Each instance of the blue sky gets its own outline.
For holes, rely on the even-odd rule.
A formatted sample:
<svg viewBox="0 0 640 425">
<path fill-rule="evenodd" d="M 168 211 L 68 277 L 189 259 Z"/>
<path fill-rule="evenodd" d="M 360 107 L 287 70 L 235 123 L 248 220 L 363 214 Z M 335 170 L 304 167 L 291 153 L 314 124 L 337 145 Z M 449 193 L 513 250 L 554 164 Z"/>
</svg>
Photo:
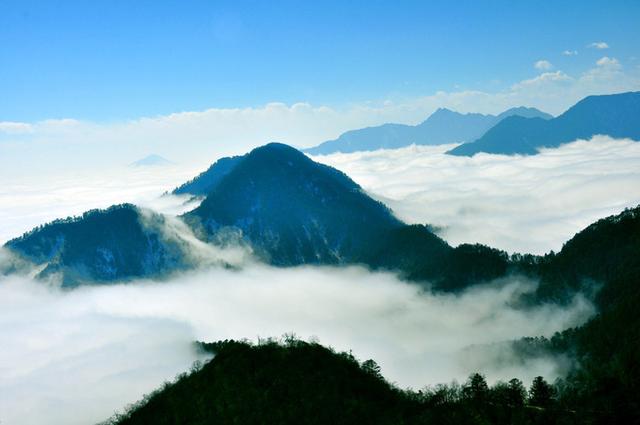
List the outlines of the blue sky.
<svg viewBox="0 0 640 425">
<path fill-rule="evenodd" d="M 533 68 L 536 61 L 544 59 L 568 74 L 583 72 L 605 55 L 616 58 L 628 69 L 638 69 L 640 53 L 640 1 L 572 2 L 504 1 L 386 1 L 288 2 L 162 1 L 0 1 L 0 121 L 35 121 L 53 118 L 70 118 L 103 122 L 211 108 L 253 107 L 271 102 L 306 102 L 316 105 L 339 105 L 384 99 L 400 99 L 431 95 L 437 91 L 481 90 L 495 93 L 545 70 Z M 591 42 L 607 42 L 608 49 L 589 48 Z M 564 50 L 577 51 L 575 56 L 562 55 Z"/>
</svg>

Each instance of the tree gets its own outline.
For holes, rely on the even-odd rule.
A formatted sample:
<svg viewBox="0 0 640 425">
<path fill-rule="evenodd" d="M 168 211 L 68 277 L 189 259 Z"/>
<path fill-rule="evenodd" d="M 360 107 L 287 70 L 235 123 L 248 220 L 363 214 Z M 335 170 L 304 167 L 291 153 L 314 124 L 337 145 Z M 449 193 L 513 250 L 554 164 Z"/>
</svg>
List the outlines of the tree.
<svg viewBox="0 0 640 425">
<path fill-rule="evenodd" d="M 526 396 L 526 390 L 521 380 L 514 378 L 509 381 L 508 386 L 507 399 L 509 404 L 513 406 L 523 406 Z"/>
<path fill-rule="evenodd" d="M 365 361 L 362 364 L 362 370 L 372 375 L 377 377 L 381 377 L 381 368 L 374 360 L 370 359 Z"/>
<path fill-rule="evenodd" d="M 486 380 L 484 376 L 478 373 L 473 373 L 469 378 L 467 382 L 464 386 L 463 391 L 465 398 L 478 402 L 482 402 L 486 400 L 488 395 L 488 386 Z"/>
<path fill-rule="evenodd" d="M 491 390 L 492 398 L 494 401 L 500 404 L 512 407 L 523 407 L 526 396 L 526 390 L 522 382 L 518 379 L 514 378 L 507 383 L 503 382 L 499 382 L 494 385 Z"/>
<path fill-rule="evenodd" d="M 540 407 L 548 407 L 553 400 L 554 392 L 552 387 L 546 382 L 542 376 L 537 376 L 539 377 L 534 378 L 529 394 L 529 404 Z"/>
</svg>

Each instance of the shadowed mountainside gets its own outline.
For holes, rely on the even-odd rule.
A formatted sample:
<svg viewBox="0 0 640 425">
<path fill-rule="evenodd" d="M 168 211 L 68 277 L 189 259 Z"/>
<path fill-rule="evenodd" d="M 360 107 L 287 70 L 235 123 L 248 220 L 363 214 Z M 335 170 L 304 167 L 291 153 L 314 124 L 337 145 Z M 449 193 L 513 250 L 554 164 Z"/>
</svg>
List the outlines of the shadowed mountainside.
<svg viewBox="0 0 640 425">
<path fill-rule="evenodd" d="M 370 151 L 380 149 L 394 149 L 413 144 L 422 145 L 433 145 L 455 143 L 475 140 L 496 124 L 509 116 L 536 117 L 543 119 L 549 119 L 553 117 L 534 108 L 519 107 L 510 109 L 496 116 L 473 113 L 463 114 L 443 108 L 437 110 L 423 122 L 415 126 L 392 123 L 345 132 L 336 139 L 324 142 L 318 146 L 304 150 L 307 154 L 318 155 L 324 155 L 337 152 L 348 153 L 358 151 Z"/>
<path fill-rule="evenodd" d="M 549 120 L 511 116 L 498 123 L 477 140 L 459 146 L 446 153 L 454 155 L 471 156 L 477 153 L 512 154 L 536 154 L 540 148 L 556 147 L 579 139 L 588 139 L 595 135 L 606 135 L 616 138 L 629 138 L 640 141 L 640 92 L 628 92 L 622 94 L 591 96 L 585 98 L 558 117 Z"/>
</svg>

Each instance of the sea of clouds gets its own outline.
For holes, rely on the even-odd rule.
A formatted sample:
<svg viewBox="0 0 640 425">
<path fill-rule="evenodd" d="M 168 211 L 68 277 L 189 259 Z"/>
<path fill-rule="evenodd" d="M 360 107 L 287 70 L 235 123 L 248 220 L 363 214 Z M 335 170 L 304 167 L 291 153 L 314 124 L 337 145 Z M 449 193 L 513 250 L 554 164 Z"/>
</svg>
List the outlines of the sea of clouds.
<svg viewBox="0 0 640 425">
<path fill-rule="evenodd" d="M 511 252 L 543 254 L 552 250 L 558 251 L 573 235 L 598 219 L 621 212 L 625 208 L 640 205 L 640 143 L 629 140 L 618 140 L 605 136 L 596 136 L 588 141 L 578 141 L 553 149 L 544 149 L 540 154 L 531 156 L 515 156 L 480 154 L 470 157 L 451 156 L 444 153 L 456 145 L 426 146 L 412 146 L 400 149 L 318 156 L 314 159 L 342 170 L 374 196 L 392 208 L 400 218 L 410 223 L 428 223 L 440 228 L 438 234 L 453 245 L 479 242 Z"/>
<path fill-rule="evenodd" d="M 566 306 L 543 305 L 527 309 L 517 308 L 514 301 L 521 293 L 534 290 L 536 282 L 516 277 L 473 288 L 459 295 L 431 294 L 388 273 L 373 273 L 361 268 L 304 267 L 285 269 L 268 267 L 236 253 L 236 270 L 207 267 L 160 282 L 146 280 L 112 286 L 84 287 L 65 292 L 25 275 L 0 276 L 0 422 L 10 424 L 83 424 L 101 421 L 205 357 L 193 349 L 193 340 L 271 337 L 293 332 L 305 339 L 314 338 L 339 350 L 351 350 L 361 361 L 372 357 L 381 365 L 384 376 L 402 387 L 419 388 L 426 385 L 465 379 L 471 371 L 483 371 L 490 381 L 519 377 L 527 383 L 538 374 L 551 380 L 563 373 L 571 359 L 552 357 L 520 359 L 505 342 L 525 336 L 551 335 L 555 332 L 584 322 L 595 313 L 592 305 L 579 295 Z M 421 147 L 315 158 L 345 171 L 374 196 L 388 203 L 403 220 L 439 225 L 448 242 L 481 242 L 512 251 L 537 252 L 560 248 L 561 243 L 590 222 L 640 202 L 640 143 L 597 137 L 589 142 L 580 141 L 530 157 L 481 155 L 471 158 L 444 156 L 445 147 Z M 128 201 L 174 216 L 198 204 L 183 197 L 158 196 L 195 175 L 207 165 L 169 166 L 54 175 L 41 178 L 8 180 L 0 190 L 0 242 L 51 219 L 80 213 L 87 209 Z M 176 220 L 167 231 L 181 233 L 184 240 L 193 240 Z M 11 261 L 11 256 L 0 249 L 0 263 Z M 203 249 L 203 255 L 220 255 Z"/>
</svg>

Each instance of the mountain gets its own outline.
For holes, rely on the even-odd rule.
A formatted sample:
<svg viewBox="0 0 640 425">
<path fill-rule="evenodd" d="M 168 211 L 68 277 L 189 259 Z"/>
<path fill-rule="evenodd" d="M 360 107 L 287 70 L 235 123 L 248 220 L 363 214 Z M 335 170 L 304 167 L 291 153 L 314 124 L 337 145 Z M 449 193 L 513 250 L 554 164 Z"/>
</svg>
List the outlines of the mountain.
<svg viewBox="0 0 640 425">
<path fill-rule="evenodd" d="M 575 360 L 573 369 L 561 384 L 567 399 L 577 411 L 589 412 L 594 418 L 587 423 L 640 423 L 640 405 L 636 396 L 640 391 L 640 349 L 640 316 L 637 309 L 640 304 L 640 205 L 615 215 L 599 220 L 577 234 L 565 244 L 559 254 L 552 253 L 526 261 L 535 271 L 535 277 L 541 281 L 538 290 L 538 299 L 561 301 L 566 300 L 568 294 L 581 293 L 594 300 L 599 313 L 582 327 L 565 330 L 550 339 L 538 338 L 538 345 L 546 346 L 552 355 L 565 355 Z"/>
<path fill-rule="evenodd" d="M 233 157 L 227 157 L 219 159 L 206 170 L 191 180 L 181 185 L 173 190 L 172 194 L 178 195 L 185 194 L 190 194 L 196 196 L 205 196 L 219 183 L 221 179 L 229 173 L 245 156 L 235 156 Z"/>
<path fill-rule="evenodd" d="M 105 210 L 92 210 L 85 213 L 80 217 L 61 219 L 38 227 L 20 237 L 9 241 L 5 246 L 22 257 L 36 264 L 44 266 L 39 277 L 46 277 L 53 274 L 62 274 L 63 286 L 70 287 L 85 283 L 103 283 L 115 280 L 124 280 L 135 277 L 157 277 L 188 266 L 189 262 L 179 241 L 163 235 L 162 229 L 165 217 L 151 213 L 145 213 L 129 203 L 110 207 Z"/>
<path fill-rule="evenodd" d="M 578 233 L 565 244 L 559 253 L 546 255 L 538 267 L 542 281 L 538 292 L 545 297 L 558 299 L 564 294 L 588 289 L 595 284 L 598 291 L 599 307 L 604 311 L 619 300 L 621 295 L 636 291 L 640 295 L 640 286 L 637 281 L 640 277 L 640 215 L 640 206 L 626 210 L 619 214 L 599 220 Z M 602 283 L 607 283 L 602 287 L 598 286 Z"/>
<path fill-rule="evenodd" d="M 458 292 L 472 285 L 497 279 L 514 270 L 506 252 L 478 244 L 462 244 L 453 248 L 423 225 L 406 225 L 393 229 L 377 242 L 372 244 L 362 262 L 375 269 L 394 271 L 407 280 L 417 282 L 428 282 L 434 290 L 449 292 Z"/>
<path fill-rule="evenodd" d="M 499 154 L 536 154 L 541 147 L 554 147 L 579 139 L 588 139 L 597 134 L 608 135 L 615 138 L 629 138 L 640 141 L 640 92 L 628 92 L 622 94 L 591 96 L 585 98 L 558 117 L 548 120 L 515 116 L 508 117 L 497 124 L 475 141 L 458 146 L 447 153 L 454 155 L 471 156 L 481 152 Z"/>
<path fill-rule="evenodd" d="M 306 264 L 361 264 L 376 269 L 396 271 L 409 280 L 431 283 L 436 290 L 457 291 L 469 285 L 503 276 L 508 266 L 506 254 L 483 246 L 463 245 L 454 249 L 424 226 L 409 226 L 398 220 L 386 206 L 370 197 L 354 182 L 342 172 L 314 161 L 299 151 L 283 144 L 272 143 L 258 148 L 243 156 L 220 160 L 199 176 L 177 189 L 176 194 L 187 190 L 206 195 L 200 206 L 182 216 L 199 239 L 213 244 L 228 243 L 231 234 L 234 242 L 247 243 L 259 259 L 275 266 L 292 266 Z M 61 272 L 65 287 L 88 283 L 99 283 L 145 276 L 162 277 L 176 270 L 199 266 L 195 261 L 189 261 L 188 248 L 183 240 L 164 231 L 166 217 L 145 212 L 131 205 L 120 205 L 104 210 L 91 211 L 80 217 L 59 220 L 43 226 L 7 243 L 6 247 L 21 257 L 44 267 L 41 277 Z"/>
<path fill-rule="evenodd" d="M 197 365 L 174 382 L 167 384 L 103 423 L 107 425 L 168 424 L 276 424 L 350 425 L 362 424 L 385 425 L 478 425 L 487 424 L 502 425 L 569 424 L 592 423 L 593 413 L 588 409 L 576 412 L 573 405 L 553 396 L 552 387 L 541 376 L 534 379 L 528 394 L 523 382 L 518 379 L 497 383 L 490 387 L 482 375 L 474 372 L 464 384 L 439 385 L 418 391 L 411 389 L 401 390 L 385 380 L 377 363 L 371 359 L 360 362 L 350 353 L 338 353 L 317 343 L 308 343 L 288 336 L 283 342 L 267 341 L 258 345 L 230 340 L 199 344 L 201 348 L 212 353 L 214 357 L 201 367 Z"/>
<path fill-rule="evenodd" d="M 243 157 L 234 159 L 232 165 L 211 189 L 199 207 L 185 215 L 185 219 L 207 239 L 213 238 L 220 229 L 231 227 L 240 230 L 244 238 L 249 240 L 259 256 L 274 265 L 321 264 L 334 264 L 357 261 L 371 245 L 375 241 L 391 229 L 402 226 L 387 207 L 371 198 L 354 182 L 343 173 L 331 167 L 314 162 L 298 150 L 279 143 L 272 143 L 255 149 Z M 220 167 L 215 165 L 209 169 L 217 172 L 213 176 L 221 176 Z"/>
<path fill-rule="evenodd" d="M 305 264 L 363 264 L 374 269 L 395 271 L 408 280 L 419 282 L 429 282 L 434 289 L 452 292 L 459 291 L 471 285 L 501 277 L 510 269 L 507 253 L 481 245 L 462 245 L 454 249 L 425 226 L 405 224 L 396 219 L 386 206 L 372 199 L 354 182 L 343 173 L 328 166 L 317 163 L 295 149 L 283 144 L 272 143 L 255 149 L 246 155 L 234 158 L 231 167 L 221 168 L 222 160 L 188 184 L 200 184 L 203 177 L 213 176 L 219 179 L 200 206 L 183 217 L 203 239 L 215 241 L 218 233 L 230 229 L 241 234 L 263 261 L 279 266 L 289 266 Z"/>
<path fill-rule="evenodd" d="M 160 166 L 172 165 L 174 163 L 156 154 L 152 154 L 145 157 L 130 164 L 130 166 L 135 167 Z"/>
<path fill-rule="evenodd" d="M 323 155 L 338 152 L 348 153 L 358 151 L 368 151 L 380 149 L 393 149 L 413 144 L 424 145 L 435 145 L 475 140 L 494 125 L 507 117 L 514 115 L 526 117 L 537 117 L 543 119 L 551 119 L 550 115 L 533 108 L 518 107 L 510 109 L 496 116 L 473 113 L 463 114 L 442 108 L 437 110 L 423 122 L 415 126 L 396 124 L 386 124 L 379 126 L 349 131 L 343 134 L 337 139 L 325 142 L 315 147 L 305 150 L 305 152 L 314 155 Z"/>
<path fill-rule="evenodd" d="M 595 240 L 575 250 L 578 254 L 569 254 L 576 243 L 573 238 L 560 253 L 546 256 L 508 256 L 505 252 L 482 245 L 463 244 L 454 248 L 432 232 L 428 226 L 406 224 L 397 219 L 385 205 L 371 198 L 345 174 L 331 167 L 317 163 L 296 149 L 275 142 L 252 150 L 246 155 L 216 162 L 211 168 L 185 186 L 208 191 L 201 205 L 181 217 L 201 241 L 216 244 L 228 241 L 228 235 L 234 235 L 234 240 L 251 246 L 255 255 L 264 262 L 277 266 L 312 264 L 340 265 L 361 264 L 376 270 L 390 270 L 411 281 L 430 284 L 435 291 L 458 292 L 470 286 L 514 273 L 527 274 L 541 281 L 540 289 L 531 302 L 547 299 L 563 302 L 578 290 L 592 295 L 594 288 L 585 290 L 585 282 L 610 280 L 612 276 L 594 268 L 598 264 L 610 272 L 619 259 L 609 256 L 609 252 L 619 253 L 620 241 L 635 234 L 634 230 L 608 239 L 612 245 L 598 245 Z M 188 247 L 183 239 L 165 232 L 165 217 L 140 210 L 132 205 L 122 205 L 103 210 L 91 211 L 80 217 L 57 221 L 37 228 L 21 237 L 8 242 L 5 246 L 23 258 L 43 266 L 42 277 L 58 272 L 62 274 L 66 286 L 88 283 L 99 283 L 145 276 L 162 277 L 176 270 L 198 266 L 196 260 L 189 260 Z M 629 265 L 622 265 L 622 270 L 630 270 Z M 626 251 L 622 257 L 630 258 Z"/>
<path fill-rule="evenodd" d="M 600 312 L 584 325 L 557 334 L 550 338 L 528 338 L 515 342 L 514 346 L 526 344 L 550 356 L 562 356 L 573 360 L 571 373 L 551 386 L 541 378 L 536 378 L 527 392 L 521 381 L 498 382 L 490 388 L 481 375 L 472 374 L 466 383 L 428 387 L 420 391 L 399 390 L 385 381 L 377 364 L 372 359 L 360 363 L 349 353 L 337 353 L 318 344 L 300 341 L 288 336 L 281 344 L 271 340 L 255 345 L 246 342 L 224 341 L 200 346 L 215 355 L 210 361 L 151 394 L 108 422 L 115 425 L 194 423 L 275 423 L 352 424 L 364 423 L 387 424 L 582 424 L 639 423 L 640 359 L 640 317 L 637 313 L 640 296 L 640 205 L 592 224 L 569 240 L 558 254 L 550 253 L 543 257 L 514 255 L 510 261 L 521 265 L 521 272 L 531 266 L 542 282 L 540 288 L 550 285 L 571 286 L 583 280 L 574 290 L 590 291 L 601 287 L 597 301 Z M 423 228 L 413 227 L 399 238 L 413 243 L 430 237 Z M 417 256 L 433 254 L 418 251 Z"/>
<path fill-rule="evenodd" d="M 272 343 L 253 346 L 243 342 L 226 341 L 205 345 L 206 349 L 215 353 L 214 359 L 195 372 L 147 398 L 127 414 L 115 418 L 111 423 L 124 425 L 131 424 L 303 424 L 307 423 L 324 424 L 392 424 L 402 423 L 403 410 L 414 403 L 375 374 L 365 371 L 357 361 L 345 353 L 337 354 L 319 345 L 296 342 L 287 347 Z"/>
</svg>

